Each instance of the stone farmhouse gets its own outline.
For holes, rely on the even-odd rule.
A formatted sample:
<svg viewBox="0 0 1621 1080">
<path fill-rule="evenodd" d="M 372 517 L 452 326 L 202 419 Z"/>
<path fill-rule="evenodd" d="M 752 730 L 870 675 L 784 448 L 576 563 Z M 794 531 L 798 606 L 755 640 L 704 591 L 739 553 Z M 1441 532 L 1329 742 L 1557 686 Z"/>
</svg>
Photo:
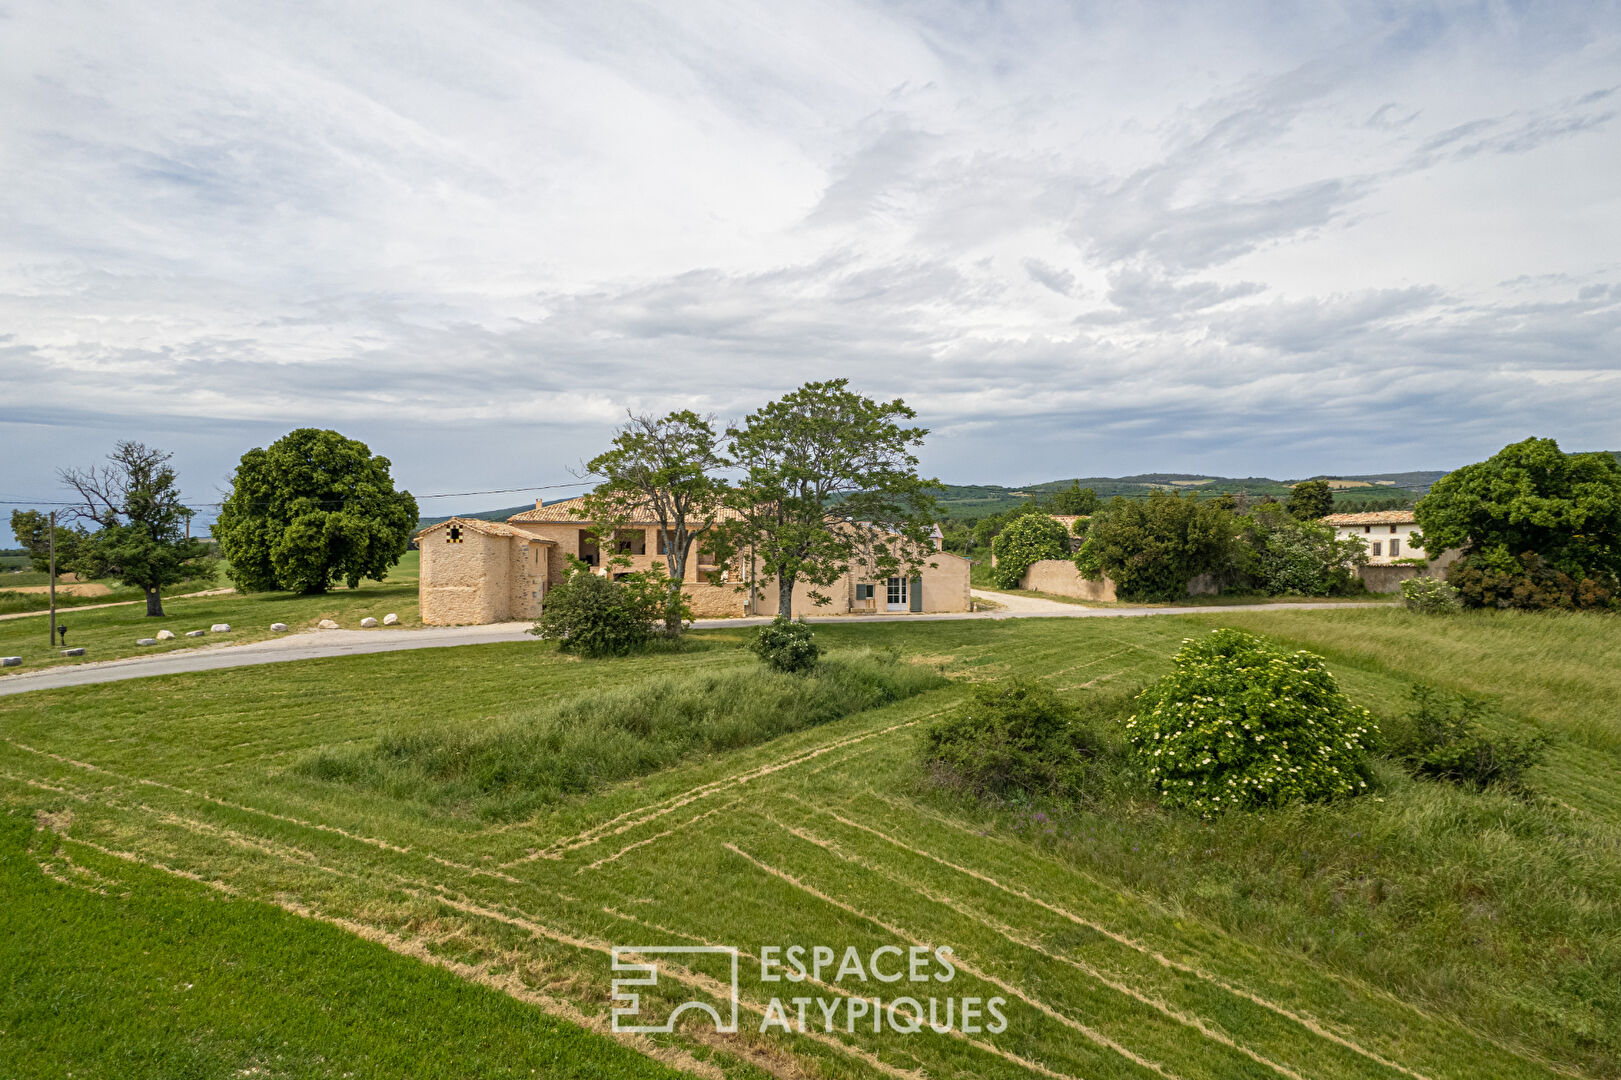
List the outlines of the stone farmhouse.
<svg viewBox="0 0 1621 1080">
<path fill-rule="evenodd" d="M 1333 527 L 1338 539 L 1356 538 L 1362 541 L 1367 549 L 1370 565 L 1388 565 L 1403 559 L 1422 559 L 1427 557 L 1422 547 L 1416 546 L 1410 538 L 1417 529 L 1413 510 L 1394 510 L 1332 514 L 1321 519 L 1323 524 Z"/>
<path fill-rule="evenodd" d="M 547 590 L 565 580 L 571 555 L 598 573 L 609 573 L 608 561 L 620 555 L 630 564 L 613 572 L 644 570 L 666 564 L 657 522 L 630 522 L 616 531 L 610 543 L 598 543 L 583 512 L 582 497 L 537 504 L 503 522 L 454 517 L 421 530 L 415 536 L 421 551 L 420 610 L 424 625 L 481 624 L 539 618 Z M 836 583 L 816 590 L 832 597 L 831 603 L 818 607 L 810 597 L 811 585 L 796 585 L 792 607 L 796 613 L 817 615 L 892 612 L 953 612 L 970 610 L 969 559 L 939 550 L 942 536 L 935 530 L 935 552 L 916 576 L 879 578 L 858 563 Z M 755 588 L 742 568 L 721 564 L 698 540 L 690 556 L 683 587 L 695 618 L 777 614 L 776 584 L 761 581 Z"/>
</svg>

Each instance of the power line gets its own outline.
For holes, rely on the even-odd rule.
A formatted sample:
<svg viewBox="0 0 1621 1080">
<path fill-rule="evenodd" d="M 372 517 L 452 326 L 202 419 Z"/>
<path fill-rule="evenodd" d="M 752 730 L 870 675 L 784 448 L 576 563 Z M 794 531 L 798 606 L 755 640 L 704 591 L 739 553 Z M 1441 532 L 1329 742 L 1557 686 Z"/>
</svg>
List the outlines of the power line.
<svg viewBox="0 0 1621 1080">
<path fill-rule="evenodd" d="M 526 487 L 418 495 L 413 497 L 420 502 L 425 500 L 484 495 L 504 494 L 594 486 L 593 482 L 583 482 L 552 484 Z M 33 506 L 79 506 L 84 504 L 80 501 L 70 501 L 35 499 L 0 499 L 0 505 Z M 204 502 L 194 503 L 187 501 L 186 505 L 192 507 L 222 507 L 224 502 Z M 327 500 L 319 505 L 341 505 L 341 501 Z"/>
</svg>

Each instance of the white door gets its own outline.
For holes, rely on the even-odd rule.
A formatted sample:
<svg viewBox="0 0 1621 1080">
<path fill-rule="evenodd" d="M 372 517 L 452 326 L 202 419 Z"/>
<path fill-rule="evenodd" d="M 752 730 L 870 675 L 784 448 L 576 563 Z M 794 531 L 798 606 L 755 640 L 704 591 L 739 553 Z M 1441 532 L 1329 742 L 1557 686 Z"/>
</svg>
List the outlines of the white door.
<svg viewBox="0 0 1621 1080">
<path fill-rule="evenodd" d="M 892 577 L 887 579 L 886 610 L 891 611 L 908 611 L 908 579 L 901 577 Z"/>
</svg>

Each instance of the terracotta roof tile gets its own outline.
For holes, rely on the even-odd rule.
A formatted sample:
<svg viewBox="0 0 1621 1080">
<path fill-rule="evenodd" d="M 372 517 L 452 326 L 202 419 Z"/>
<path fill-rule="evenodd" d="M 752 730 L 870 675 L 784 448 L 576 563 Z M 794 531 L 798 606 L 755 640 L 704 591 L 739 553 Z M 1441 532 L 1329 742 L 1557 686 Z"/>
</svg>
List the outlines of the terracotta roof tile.
<svg viewBox="0 0 1621 1080">
<path fill-rule="evenodd" d="M 556 542 L 539 538 L 504 523 L 473 518 L 452 517 L 444 521 L 425 527 L 414 534 L 414 538 L 420 538 L 434 531 L 454 524 L 471 531 L 487 535 L 514 537 L 549 544 Z"/>
<path fill-rule="evenodd" d="M 1334 526 L 1382 525 L 1392 525 L 1415 524 L 1415 513 L 1410 510 L 1392 510 L 1331 514 L 1320 519 L 1323 524 Z"/>
</svg>

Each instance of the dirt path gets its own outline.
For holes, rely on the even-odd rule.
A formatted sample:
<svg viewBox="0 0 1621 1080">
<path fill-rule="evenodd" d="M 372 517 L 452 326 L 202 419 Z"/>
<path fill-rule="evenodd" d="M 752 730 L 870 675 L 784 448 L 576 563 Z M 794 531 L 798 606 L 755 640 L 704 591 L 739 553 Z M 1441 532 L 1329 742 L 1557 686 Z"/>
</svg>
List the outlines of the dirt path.
<svg viewBox="0 0 1621 1080">
<path fill-rule="evenodd" d="M 987 602 L 998 605 L 1005 614 L 1063 616 L 1073 616 L 1079 605 L 1042 598 L 1022 596 L 1009 593 L 974 590 L 970 590 L 974 600 Z"/>
<path fill-rule="evenodd" d="M 145 603 L 143 599 L 96 604 L 76 605 L 61 607 L 57 609 L 58 616 L 71 612 L 90 610 Z M 165 597 L 166 600 L 223 595 L 235 592 L 234 588 L 228 587 Z M 35 617 L 45 617 L 49 614 L 48 610 L 33 611 L 4 614 L 0 614 L 0 620 L 5 620 Z"/>
</svg>

